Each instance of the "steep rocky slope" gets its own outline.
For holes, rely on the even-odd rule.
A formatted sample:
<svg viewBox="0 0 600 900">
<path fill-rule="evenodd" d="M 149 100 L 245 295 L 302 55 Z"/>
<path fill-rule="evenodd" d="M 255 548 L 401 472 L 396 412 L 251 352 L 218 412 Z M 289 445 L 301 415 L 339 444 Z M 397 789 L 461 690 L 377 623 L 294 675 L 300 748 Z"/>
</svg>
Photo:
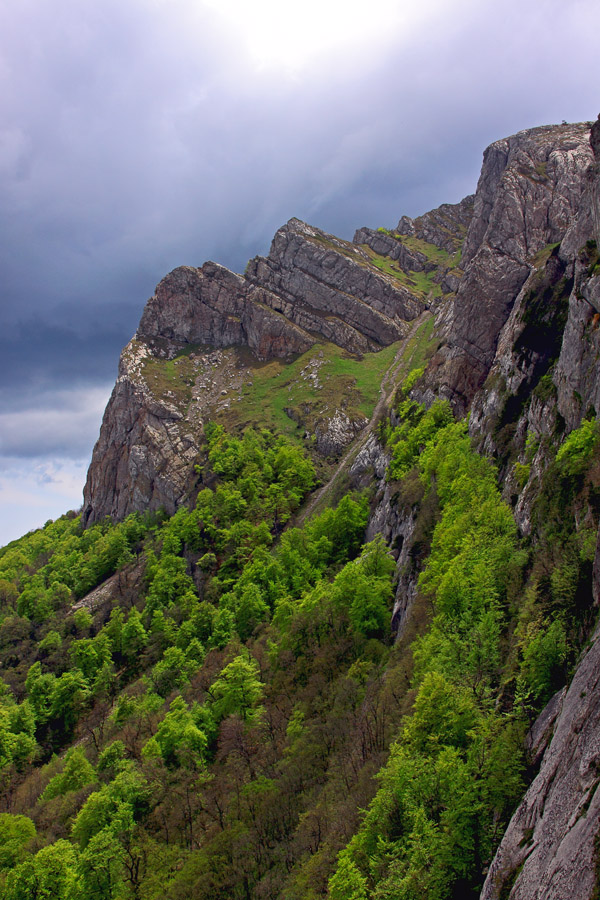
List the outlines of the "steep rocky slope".
<svg viewBox="0 0 600 900">
<path fill-rule="evenodd" d="M 137 333 L 121 354 L 118 379 L 104 418 L 84 493 L 84 520 L 87 525 L 106 516 L 122 518 L 133 510 L 166 508 L 169 513 L 186 500 L 194 482 L 193 465 L 202 442 L 203 422 L 213 415 L 232 386 L 252 382 L 252 373 L 262 362 L 275 358 L 291 359 L 319 343 L 327 342 L 356 357 L 401 340 L 408 332 L 410 322 L 420 315 L 441 289 L 436 282 L 415 283 L 409 275 L 422 272 L 422 257 L 431 277 L 450 268 L 407 251 L 402 269 L 387 252 L 376 252 L 366 243 L 349 243 L 293 219 L 276 233 L 268 258 L 256 258 L 249 263 L 244 277 L 211 262 L 199 268 L 179 267 L 163 279 L 144 310 Z M 352 440 L 364 417 L 348 421 L 345 440 Z M 206 363 L 209 348 L 223 348 L 225 352 Z M 347 418 L 344 409 L 331 409 L 329 419 Z M 321 439 L 318 443 L 325 451 L 342 444 Z M 393 249 L 403 246 L 399 237 L 388 239 Z M 461 207 L 460 228 L 466 213 Z M 321 433 L 330 427 L 322 422 Z"/>
<path fill-rule="evenodd" d="M 319 373 L 325 347 L 359 358 L 391 345 L 407 358 L 410 325 L 427 310 L 435 320 L 434 333 L 428 332 L 429 363 L 410 396 L 429 405 L 437 398 L 448 398 L 457 414 L 470 413 L 469 431 L 479 451 L 497 459 L 504 496 L 512 504 L 521 533 L 537 540 L 531 514 L 549 466 L 565 436 L 600 409 L 600 120 L 596 123 L 535 128 L 494 143 L 486 150 L 476 194 L 455 205 L 445 205 L 414 220 L 403 217 L 395 230 L 360 228 L 350 244 L 294 219 L 277 231 L 268 257 L 251 260 L 243 277 L 214 264 L 175 270 L 162 281 L 144 311 L 137 334 L 123 352 L 117 384 L 107 409 L 85 488 L 84 521 L 89 524 L 108 515 L 120 520 L 132 510 L 165 508 L 171 513 L 196 490 L 194 465 L 201 448 L 204 424 L 244 401 L 266 365 L 302 360 L 302 377 L 322 390 Z M 591 898 L 597 879 L 599 724 L 597 707 L 598 635 L 576 669 L 570 688 L 555 699 L 534 730 L 539 771 L 500 845 L 481 896 L 487 898 Z M 382 533 L 395 552 L 398 578 L 393 626 L 402 632 L 417 590 L 419 524 L 414 497 L 385 480 L 389 456 L 372 433 L 349 468 L 350 483 L 376 485 L 368 536 Z M 349 415 L 351 383 L 343 400 L 336 394 L 318 428 L 339 438 L 316 441 L 323 453 L 339 454 L 365 426 L 369 416 Z M 299 424 L 309 447 L 319 434 L 300 404 L 289 403 L 284 412 Z M 597 501 L 587 498 L 576 511 L 575 528 L 598 529 Z M 600 596 L 600 540 L 592 573 L 595 604 Z M 389 371 L 395 350 L 378 371 Z"/>
<path fill-rule="evenodd" d="M 472 405 L 471 431 L 485 451 L 524 465 L 527 478 L 520 483 L 509 465 L 505 465 L 505 493 L 513 496 L 517 520 L 526 533 L 531 527 L 530 512 L 551 454 L 565 432 L 577 427 L 585 415 L 599 412 L 600 341 L 597 328 L 600 317 L 600 271 L 597 248 L 600 244 L 599 190 L 600 186 L 600 118 L 592 128 L 590 143 L 594 156 L 583 177 L 580 205 L 559 247 L 552 252 L 541 272 L 533 273 L 521 291 L 500 336 L 496 355 L 486 384 Z M 508 896 L 522 900 L 534 898 L 592 897 L 598 885 L 598 868 L 600 729 L 597 706 L 599 661 L 597 632 L 574 674 L 569 691 L 554 702 L 553 736 L 542 759 L 540 771 L 509 826 L 487 878 L 482 897 L 487 899 Z M 597 523 L 597 512 L 589 502 L 580 509 L 576 527 Z M 597 543 L 592 578 L 594 601 L 597 606 L 600 554 Z"/>
<path fill-rule="evenodd" d="M 594 896 L 598 875 L 597 840 L 600 817 L 600 798 L 598 768 L 600 756 L 600 644 L 597 631 L 590 647 L 579 664 L 568 691 L 556 698 L 548 715 L 540 717 L 543 724 L 553 730 L 552 740 L 543 757 L 540 771 L 514 816 L 491 867 L 481 896 L 483 900 L 508 896 L 513 900 L 537 900 L 543 898 L 589 898 Z"/>
<path fill-rule="evenodd" d="M 430 372 L 429 389 L 449 397 L 457 409 L 464 412 L 488 373 L 496 349 L 499 333 L 536 261 L 536 254 L 549 244 L 561 241 L 578 211 L 587 172 L 593 157 L 589 139 L 589 126 L 582 124 L 535 128 L 494 143 L 485 152 L 482 170 L 475 197 L 473 216 L 464 244 L 461 263 L 465 271 L 454 300 L 445 310 L 440 323 L 444 340 Z"/>
</svg>

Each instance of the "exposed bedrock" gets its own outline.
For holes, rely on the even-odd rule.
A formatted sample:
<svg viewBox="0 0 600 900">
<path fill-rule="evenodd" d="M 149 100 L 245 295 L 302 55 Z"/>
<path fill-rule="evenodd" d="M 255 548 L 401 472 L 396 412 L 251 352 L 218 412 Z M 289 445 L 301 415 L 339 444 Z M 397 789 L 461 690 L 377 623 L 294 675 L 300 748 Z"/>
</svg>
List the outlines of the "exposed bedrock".
<svg viewBox="0 0 600 900">
<path fill-rule="evenodd" d="M 596 840 L 600 815 L 600 637 L 597 630 L 590 646 L 579 665 L 567 692 L 555 701 L 559 709 L 552 739 L 544 754 L 540 770 L 511 821 L 490 868 L 480 900 L 563 900 L 570 897 L 585 900 L 592 897 L 597 881 L 597 859 Z"/>
<path fill-rule="evenodd" d="M 537 127 L 494 143 L 485 151 L 482 171 L 475 196 L 473 215 L 464 244 L 461 263 L 465 271 L 454 300 L 441 311 L 438 323 L 444 343 L 432 361 L 425 399 L 440 395 L 448 397 L 457 411 L 464 413 L 488 373 L 493 361 L 500 333 L 522 287 L 532 270 L 535 255 L 547 245 L 561 241 L 578 212 L 586 186 L 586 176 L 593 162 L 589 124 Z"/>
</svg>

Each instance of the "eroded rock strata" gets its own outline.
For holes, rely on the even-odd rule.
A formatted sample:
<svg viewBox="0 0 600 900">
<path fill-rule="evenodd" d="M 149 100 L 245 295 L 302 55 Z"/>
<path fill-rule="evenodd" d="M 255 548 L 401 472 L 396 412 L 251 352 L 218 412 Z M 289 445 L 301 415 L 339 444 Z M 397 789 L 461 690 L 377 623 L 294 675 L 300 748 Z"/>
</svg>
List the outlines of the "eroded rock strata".
<svg viewBox="0 0 600 900">
<path fill-rule="evenodd" d="M 208 415 L 211 400 L 200 407 L 189 398 L 177 397 L 168 384 L 146 377 L 153 360 L 172 359 L 191 346 L 204 345 L 219 348 L 247 346 L 257 361 L 292 357 L 307 350 L 318 341 L 328 341 L 356 355 L 396 342 L 407 333 L 408 324 L 426 308 L 426 298 L 402 285 L 394 275 L 379 269 L 362 247 L 340 240 L 294 218 L 276 233 L 268 257 L 251 260 L 244 277 L 210 261 L 200 268 L 179 267 L 164 278 L 145 307 L 136 335 L 121 355 L 118 379 L 104 417 L 100 437 L 94 452 L 84 492 L 84 524 L 90 524 L 107 516 L 118 520 L 135 510 L 165 508 L 170 514 L 188 497 L 193 481 L 193 466 L 202 441 L 202 408 Z M 356 423 L 339 411 L 316 431 L 317 448 L 326 454 L 339 451 L 356 434 Z"/>
</svg>

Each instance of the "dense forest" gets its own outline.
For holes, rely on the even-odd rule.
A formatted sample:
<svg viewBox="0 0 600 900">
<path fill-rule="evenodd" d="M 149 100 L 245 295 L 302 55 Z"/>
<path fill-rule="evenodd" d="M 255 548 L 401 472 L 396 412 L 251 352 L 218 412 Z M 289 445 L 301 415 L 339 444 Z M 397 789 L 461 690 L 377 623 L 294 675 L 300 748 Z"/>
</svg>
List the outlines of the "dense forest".
<svg viewBox="0 0 600 900">
<path fill-rule="evenodd" d="M 420 369 L 406 378 L 377 431 L 390 460 L 386 480 L 396 504 L 416 517 L 415 537 L 406 567 L 418 581 L 412 616 L 398 637 L 390 629 L 397 552 L 379 537 L 365 544 L 365 527 L 375 500 L 372 486 L 342 494 L 305 521 L 298 514 L 318 480 L 313 461 L 296 441 L 256 427 L 229 433 L 219 423 L 208 424 L 196 469 L 200 488 L 195 503 L 174 513 L 133 514 L 116 524 L 107 520 L 84 529 L 74 512 L 0 549 L 0 779 L 0 883 L 6 900 L 125 900 L 262 898 L 356 900 L 440 900 L 476 897 L 506 824 L 535 771 L 525 737 L 537 714 L 570 674 L 594 622 L 591 575 L 600 502 L 600 430 L 592 415 L 554 447 L 534 505 L 530 535 L 522 537 L 500 492 L 495 464 L 474 451 L 465 420 L 457 420 L 445 400 L 426 408 L 408 396 Z M 526 481 L 528 462 L 512 461 L 516 477 Z M 532 435 L 526 451 L 530 460 L 536 449 Z"/>
</svg>

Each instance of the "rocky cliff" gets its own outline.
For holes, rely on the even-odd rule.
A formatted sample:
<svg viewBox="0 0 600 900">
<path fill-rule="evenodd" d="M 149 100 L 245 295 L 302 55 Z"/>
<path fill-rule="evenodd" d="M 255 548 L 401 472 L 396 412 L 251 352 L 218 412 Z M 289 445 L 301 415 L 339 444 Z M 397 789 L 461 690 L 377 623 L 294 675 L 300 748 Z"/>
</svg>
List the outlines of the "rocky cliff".
<svg viewBox="0 0 600 900">
<path fill-rule="evenodd" d="M 320 373 L 330 346 L 344 358 L 363 358 L 389 345 L 399 345 L 385 364 L 414 354 L 415 322 L 425 312 L 436 325 L 428 340 L 429 363 L 410 396 L 427 404 L 446 397 L 458 415 L 470 412 L 469 431 L 479 451 L 497 459 L 505 498 L 512 504 L 521 533 L 537 540 L 531 514 L 549 466 L 565 436 L 600 409 L 600 119 L 591 129 L 589 123 L 535 128 L 494 143 L 486 150 L 476 195 L 413 219 L 402 217 L 394 230 L 361 228 L 349 243 L 294 219 L 276 233 L 268 257 L 251 260 L 243 277 L 213 263 L 176 269 L 161 282 L 146 306 L 136 335 L 122 353 L 118 380 L 107 408 L 85 487 L 84 521 L 88 524 L 107 516 L 120 519 L 133 510 L 165 508 L 170 513 L 194 495 L 194 464 L 201 449 L 204 422 L 247 402 L 247 386 L 257 382 L 266 367 L 300 360 L 298 378 L 321 392 L 321 420 L 307 426 L 310 403 L 286 404 L 284 413 L 299 426 L 310 446 L 330 455 L 339 454 L 369 422 L 368 414 L 350 414 L 357 385 L 349 378 L 329 406 Z M 600 731 L 597 703 L 599 661 L 597 633 L 576 670 L 570 688 L 556 697 L 531 733 L 539 772 L 514 816 L 488 874 L 482 897 L 557 900 L 567 897 L 591 898 L 597 882 Z M 419 568 L 417 499 L 406 489 L 402 496 L 386 480 L 387 457 L 373 430 L 347 473 L 354 484 L 376 483 L 369 537 L 381 532 L 395 551 L 399 576 L 393 623 L 401 632 L 415 595 Z M 600 515 L 597 501 L 588 497 L 576 511 L 574 528 L 598 529 Z M 592 583 L 595 604 L 600 598 L 600 542 L 598 538 Z M 384 370 L 402 377 L 400 366 Z"/>
<path fill-rule="evenodd" d="M 470 430 L 482 449 L 504 461 L 504 491 L 513 501 L 516 517 L 524 534 L 531 530 L 531 512 L 544 472 L 557 445 L 586 415 L 599 413 L 600 360 L 600 268 L 598 264 L 600 164 L 600 117 L 591 130 L 589 162 L 581 177 L 580 201 L 559 246 L 553 247 L 546 261 L 528 276 L 499 335 L 495 356 L 483 389 L 473 399 Z M 481 898 L 509 897 L 516 900 L 596 897 L 598 874 L 600 727 L 597 705 L 600 664 L 597 630 L 575 673 L 568 691 L 554 699 L 536 727 L 548 745 L 541 759 L 540 771 L 512 819 L 487 878 Z M 578 511 L 574 528 L 598 527 L 598 511 L 588 499 Z M 598 536 L 591 586 L 596 607 L 600 598 L 598 583 L 600 559 Z M 511 459 L 527 476 L 519 482 Z"/>
<path fill-rule="evenodd" d="M 119 520 L 134 510 L 164 508 L 170 513 L 186 500 L 193 484 L 194 464 L 202 442 L 203 422 L 214 413 L 220 400 L 232 387 L 232 369 L 237 371 L 237 382 L 251 382 L 253 368 L 273 358 L 291 359 L 320 342 L 328 342 L 357 357 L 398 341 L 408 333 L 409 323 L 422 313 L 442 289 L 434 280 L 415 282 L 410 275 L 421 275 L 425 262 L 429 279 L 445 275 L 450 266 L 406 249 L 402 268 L 387 250 L 403 247 L 399 234 L 376 252 L 367 242 L 347 242 L 293 219 L 276 233 L 268 257 L 250 260 L 244 277 L 210 261 L 200 268 L 180 267 L 164 277 L 144 310 L 137 333 L 121 354 L 118 379 L 106 411 L 84 490 L 84 522 L 88 525 L 108 515 Z M 227 350 L 207 365 L 203 363 L 211 347 Z M 356 430 L 353 419 L 346 430 L 348 440 L 353 440 Z M 333 408 L 329 419 L 344 417 L 345 411 Z M 317 444 L 326 450 L 335 445 L 321 437 Z M 329 425 L 322 421 L 317 437 L 329 431 Z M 247 348 L 251 355 L 239 356 L 238 348 Z M 458 229 L 468 212 L 462 209 Z"/>
<path fill-rule="evenodd" d="M 493 361 L 500 333 L 522 288 L 536 266 L 536 255 L 550 244 L 560 242 L 578 212 L 593 154 L 589 138 L 589 125 L 580 124 L 536 128 L 494 143 L 485 152 L 482 170 L 474 200 L 473 215 L 463 246 L 461 265 L 465 271 L 452 301 L 443 311 L 439 323 L 443 342 L 430 370 L 427 391 L 447 396 L 458 411 L 464 412 L 483 383 Z"/>
<path fill-rule="evenodd" d="M 598 883 L 598 840 L 600 815 L 599 766 L 600 758 L 600 640 L 597 632 L 576 671 L 568 691 L 560 694 L 540 717 L 539 731 L 553 732 L 551 741 L 543 756 L 540 771 L 514 816 L 489 871 L 480 900 L 509 897 L 513 900 L 541 900 L 547 898 L 592 898 Z"/>
</svg>

